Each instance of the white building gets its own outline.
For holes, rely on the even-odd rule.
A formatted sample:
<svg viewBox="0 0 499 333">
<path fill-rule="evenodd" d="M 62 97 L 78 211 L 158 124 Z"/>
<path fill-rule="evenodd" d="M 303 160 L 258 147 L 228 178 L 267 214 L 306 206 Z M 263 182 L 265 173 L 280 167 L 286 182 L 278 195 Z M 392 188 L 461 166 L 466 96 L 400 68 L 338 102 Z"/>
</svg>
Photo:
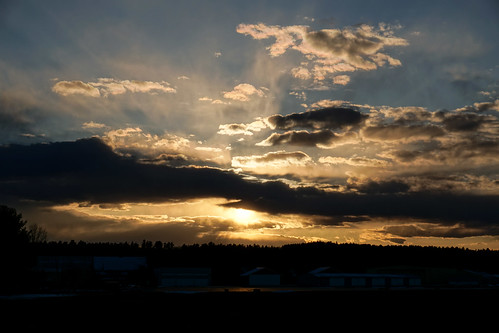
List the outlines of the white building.
<svg viewBox="0 0 499 333">
<path fill-rule="evenodd" d="M 393 287 L 412 287 L 421 286 L 421 281 L 420 277 L 414 275 L 396 274 L 387 274 L 343 273 L 334 272 L 328 267 L 321 267 L 309 272 L 309 278 L 306 280 L 308 284 L 321 286 L 336 287 L 351 287 L 355 288 L 360 287 L 384 288 Z"/>
<path fill-rule="evenodd" d="M 258 267 L 253 269 L 242 274 L 241 275 L 244 284 L 246 284 L 249 286 L 280 286 L 280 274 L 277 273 L 269 269 L 262 267 Z"/>
<path fill-rule="evenodd" d="M 211 268 L 181 267 L 162 267 L 155 269 L 155 274 L 158 286 L 159 287 L 205 287 L 211 285 Z"/>
</svg>

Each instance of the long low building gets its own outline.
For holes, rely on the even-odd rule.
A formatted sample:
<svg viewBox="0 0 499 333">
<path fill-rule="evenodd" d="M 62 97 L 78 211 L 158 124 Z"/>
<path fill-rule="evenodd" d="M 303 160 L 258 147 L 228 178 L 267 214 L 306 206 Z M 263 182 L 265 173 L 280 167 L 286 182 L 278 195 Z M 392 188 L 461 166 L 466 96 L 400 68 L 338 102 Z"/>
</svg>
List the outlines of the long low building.
<svg viewBox="0 0 499 333">
<path fill-rule="evenodd" d="M 154 270 L 158 287 L 205 287 L 211 284 L 211 268 L 185 267 L 161 267 Z"/>
<path fill-rule="evenodd" d="M 332 271 L 329 267 L 322 267 L 311 271 L 301 280 L 301 284 L 317 286 L 338 287 L 371 287 L 376 288 L 399 287 L 416 287 L 421 286 L 421 278 L 415 275 L 397 274 L 384 274 L 362 273 L 340 273 Z"/>
</svg>

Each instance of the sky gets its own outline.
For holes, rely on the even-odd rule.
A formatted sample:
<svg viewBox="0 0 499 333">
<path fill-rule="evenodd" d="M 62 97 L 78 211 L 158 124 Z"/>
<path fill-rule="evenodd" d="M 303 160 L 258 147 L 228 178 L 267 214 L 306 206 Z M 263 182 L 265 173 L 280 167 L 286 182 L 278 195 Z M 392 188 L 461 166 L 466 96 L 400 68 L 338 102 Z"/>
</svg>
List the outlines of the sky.
<svg viewBox="0 0 499 333">
<path fill-rule="evenodd" d="M 47 230 L 49 240 L 102 242 L 163 241 L 180 245 L 206 242 L 273 245 L 318 241 L 361 244 L 447 246 L 499 249 L 499 2 L 491 0 L 465 1 L 333 1 L 46 1 L 0 1 L 0 203 L 16 208 L 30 224 L 36 224 Z"/>
</svg>

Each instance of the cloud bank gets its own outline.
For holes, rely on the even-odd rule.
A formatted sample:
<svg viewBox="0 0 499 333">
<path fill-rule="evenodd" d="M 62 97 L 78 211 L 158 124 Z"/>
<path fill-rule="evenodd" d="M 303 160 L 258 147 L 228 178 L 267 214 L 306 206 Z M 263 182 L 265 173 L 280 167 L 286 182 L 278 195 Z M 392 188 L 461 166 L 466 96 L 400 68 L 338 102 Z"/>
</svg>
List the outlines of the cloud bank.
<svg viewBox="0 0 499 333">
<path fill-rule="evenodd" d="M 426 190 L 414 192 L 401 181 L 363 183 L 356 188 L 363 193 L 326 191 L 310 186 L 292 188 L 278 180 L 266 182 L 247 180 L 242 175 L 214 168 L 187 167 L 175 168 L 162 165 L 143 164 L 132 158 L 127 158 L 116 154 L 98 138 L 47 144 L 36 144 L 28 146 L 14 145 L 0 147 L 0 195 L 10 197 L 64 204 L 75 202 L 85 202 L 91 204 L 115 204 L 135 202 L 165 202 L 170 200 L 215 197 L 238 200 L 226 206 L 251 209 L 276 214 L 299 214 L 329 216 L 366 216 L 392 218 L 399 217 L 428 220 L 433 223 L 447 224 L 462 223 L 467 226 L 496 227 L 499 216 L 499 195 L 455 194 L 448 192 Z M 291 159 L 304 162 L 308 161 L 306 154 L 299 152 L 289 153 L 277 152 L 253 158 L 258 163 L 272 163 Z"/>
</svg>

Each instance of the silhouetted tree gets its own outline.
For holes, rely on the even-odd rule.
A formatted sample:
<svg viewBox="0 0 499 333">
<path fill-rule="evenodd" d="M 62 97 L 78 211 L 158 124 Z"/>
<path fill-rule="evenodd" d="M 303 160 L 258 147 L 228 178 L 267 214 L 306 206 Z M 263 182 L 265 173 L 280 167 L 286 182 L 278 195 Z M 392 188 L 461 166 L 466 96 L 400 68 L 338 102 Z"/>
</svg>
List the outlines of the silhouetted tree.
<svg viewBox="0 0 499 333">
<path fill-rule="evenodd" d="M 18 214 L 16 210 L 7 206 L 1 205 L 0 208 L 0 247 L 11 248 L 23 247 L 26 246 L 29 241 L 29 232 L 27 231 L 25 226 L 27 222 L 22 219 L 22 214 Z"/>
<path fill-rule="evenodd" d="M 18 214 L 16 209 L 1 205 L 0 208 L 0 260 L 2 267 L 2 274 L 0 274 L 0 291 L 7 292 L 15 292 L 26 288 L 29 277 L 29 268 L 33 263 L 33 258 L 30 253 L 29 244 L 29 233 L 25 226 L 27 222 L 22 219 L 22 214 Z"/>
<path fill-rule="evenodd" d="M 28 227 L 28 234 L 29 242 L 32 243 L 42 243 L 47 241 L 48 235 L 46 230 L 36 224 L 33 224 Z"/>
</svg>

